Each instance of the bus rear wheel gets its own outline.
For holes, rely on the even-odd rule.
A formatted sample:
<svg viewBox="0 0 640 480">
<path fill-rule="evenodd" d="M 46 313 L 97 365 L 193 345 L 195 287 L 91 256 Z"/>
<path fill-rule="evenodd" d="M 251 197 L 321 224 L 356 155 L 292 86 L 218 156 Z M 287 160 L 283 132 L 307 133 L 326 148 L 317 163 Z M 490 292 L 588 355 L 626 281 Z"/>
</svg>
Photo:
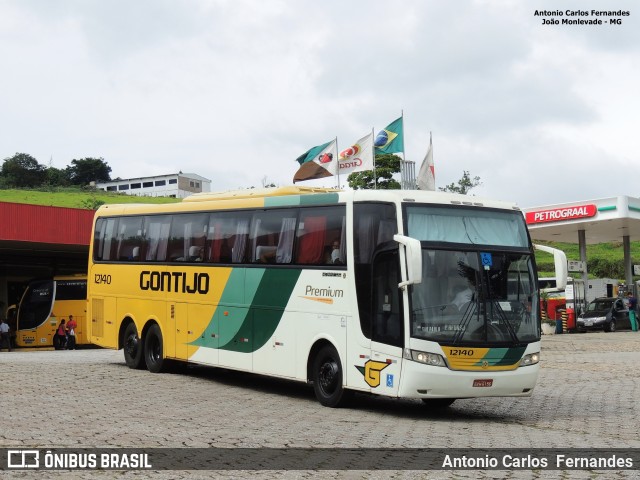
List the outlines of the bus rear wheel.
<svg viewBox="0 0 640 480">
<path fill-rule="evenodd" d="M 138 334 L 135 324 L 132 322 L 127 325 L 124 334 L 124 353 L 125 361 L 128 367 L 134 369 L 140 369 L 144 367 L 143 346 Z"/>
<path fill-rule="evenodd" d="M 344 406 L 350 398 L 352 392 L 346 391 L 343 387 L 343 371 L 338 353 L 334 347 L 330 345 L 326 345 L 320 349 L 314 359 L 312 374 L 315 395 L 319 402 L 324 406 L 330 407 L 334 408 Z"/>
<path fill-rule="evenodd" d="M 167 362 L 163 355 L 163 343 L 162 334 L 160 328 L 156 323 L 150 327 L 145 336 L 144 347 L 144 356 L 148 370 L 153 373 L 160 373 L 166 368 Z"/>
</svg>

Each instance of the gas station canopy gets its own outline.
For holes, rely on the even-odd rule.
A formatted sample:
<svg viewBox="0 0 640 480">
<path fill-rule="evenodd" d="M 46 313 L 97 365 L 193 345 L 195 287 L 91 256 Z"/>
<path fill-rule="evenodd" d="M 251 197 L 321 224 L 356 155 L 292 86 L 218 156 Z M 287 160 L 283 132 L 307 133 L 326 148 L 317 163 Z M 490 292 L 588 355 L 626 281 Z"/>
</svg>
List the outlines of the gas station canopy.
<svg viewBox="0 0 640 480">
<path fill-rule="evenodd" d="M 569 243 L 578 243 L 579 231 L 584 231 L 586 244 L 621 242 L 624 237 L 629 237 L 630 241 L 640 240 L 640 198 L 620 196 L 615 197 L 539 207 L 524 210 L 530 234 L 533 240 L 539 240 Z"/>
<path fill-rule="evenodd" d="M 524 209 L 527 224 L 532 240 L 571 243 L 578 243 L 580 247 L 581 261 L 586 262 L 586 244 L 623 242 L 626 284 L 632 284 L 632 269 L 630 251 L 630 242 L 640 240 L 640 198 L 624 196 L 614 197 Z M 586 283 L 587 272 L 583 272 Z"/>
</svg>

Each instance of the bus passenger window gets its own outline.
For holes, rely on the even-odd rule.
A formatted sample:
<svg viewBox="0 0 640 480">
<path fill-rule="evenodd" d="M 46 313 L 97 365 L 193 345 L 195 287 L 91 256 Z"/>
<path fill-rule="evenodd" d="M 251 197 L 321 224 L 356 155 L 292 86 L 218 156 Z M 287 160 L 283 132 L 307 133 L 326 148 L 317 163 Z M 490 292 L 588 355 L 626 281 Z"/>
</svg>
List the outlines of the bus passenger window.
<svg viewBox="0 0 640 480">
<path fill-rule="evenodd" d="M 121 217 L 118 228 L 119 232 L 118 236 L 117 259 L 121 261 L 134 261 L 134 248 L 138 247 L 138 253 L 142 244 L 143 236 L 143 230 L 142 225 L 143 217 Z"/>
<path fill-rule="evenodd" d="M 251 229 L 251 235 L 250 239 L 252 256 L 251 261 L 261 263 L 290 263 L 293 244 L 294 232 L 296 220 L 296 216 L 291 216 L 292 212 L 287 210 L 278 209 L 257 212 L 254 216 Z M 296 215 L 296 210 L 292 215 Z"/>
<path fill-rule="evenodd" d="M 299 244 L 298 246 L 297 263 L 302 264 L 318 264 L 322 263 L 326 231 L 326 217 L 322 216 L 307 216 L 301 221 L 298 231 Z"/>
<path fill-rule="evenodd" d="M 344 206 L 332 206 L 309 209 L 301 209 L 301 217 L 297 233 L 297 240 L 296 263 L 312 265 L 346 265 L 346 232 L 345 223 L 346 219 Z"/>
</svg>

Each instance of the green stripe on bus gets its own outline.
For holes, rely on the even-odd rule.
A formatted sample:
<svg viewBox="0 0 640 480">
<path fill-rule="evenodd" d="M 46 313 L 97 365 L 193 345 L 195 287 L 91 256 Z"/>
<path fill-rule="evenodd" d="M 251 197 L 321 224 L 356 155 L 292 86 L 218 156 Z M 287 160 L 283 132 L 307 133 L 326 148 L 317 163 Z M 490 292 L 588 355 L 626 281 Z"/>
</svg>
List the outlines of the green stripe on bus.
<svg viewBox="0 0 640 480">
<path fill-rule="evenodd" d="M 210 323 L 205 330 L 205 337 L 194 341 L 192 345 L 246 353 L 250 353 L 262 347 L 272 335 L 279 324 L 294 287 L 301 273 L 301 269 L 245 269 L 239 268 L 234 270 L 230 276 L 217 308 Z M 229 303 L 238 305 L 237 296 L 238 291 L 244 291 L 246 295 L 242 306 L 230 306 Z M 211 337 L 210 332 L 218 333 L 216 337 Z"/>
<path fill-rule="evenodd" d="M 299 195 L 293 195 L 278 197 L 265 197 L 264 202 L 265 207 L 274 207 L 308 205 L 319 205 L 334 204 L 338 203 L 338 193 L 317 193 L 319 194 Z"/>
<path fill-rule="evenodd" d="M 324 193 L 324 194 L 302 195 L 300 201 L 300 205 L 313 205 L 330 204 L 334 204 L 338 203 L 339 197 L 338 193 Z"/>
<path fill-rule="evenodd" d="M 494 366 L 513 365 L 521 359 L 526 347 L 516 347 L 512 348 L 491 348 L 483 358 L 483 359 L 476 363 L 476 366 L 482 366 L 482 363 L 486 361 L 489 366 Z"/>
</svg>

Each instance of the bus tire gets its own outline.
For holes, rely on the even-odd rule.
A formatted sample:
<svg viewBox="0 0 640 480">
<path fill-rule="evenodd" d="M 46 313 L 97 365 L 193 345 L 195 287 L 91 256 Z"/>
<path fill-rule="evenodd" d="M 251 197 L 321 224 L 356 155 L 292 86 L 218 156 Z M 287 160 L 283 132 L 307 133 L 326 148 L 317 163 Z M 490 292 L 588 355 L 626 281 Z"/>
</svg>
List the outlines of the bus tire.
<svg viewBox="0 0 640 480">
<path fill-rule="evenodd" d="M 127 366 L 132 369 L 140 369 L 145 368 L 143 352 L 143 344 L 138 334 L 137 329 L 134 323 L 130 322 L 125 329 L 123 343 L 124 356 Z"/>
<path fill-rule="evenodd" d="M 159 373 L 165 370 L 167 363 L 163 354 L 163 343 L 162 334 L 160 328 L 157 324 L 153 324 L 148 330 L 145 335 L 144 346 L 144 357 L 146 364 L 148 370 L 153 373 Z"/>
<path fill-rule="evenodd" d="M 324 406 L 336 408 L 346 405 L 352 392 L 346 391 L 343 387 L 343 371 L 338 353 L 332 345 L 326 345 L 319 350 L 314 359 L 312 370 L 312 377 L 315 395 L 319 402 Z"/>
</svg>

